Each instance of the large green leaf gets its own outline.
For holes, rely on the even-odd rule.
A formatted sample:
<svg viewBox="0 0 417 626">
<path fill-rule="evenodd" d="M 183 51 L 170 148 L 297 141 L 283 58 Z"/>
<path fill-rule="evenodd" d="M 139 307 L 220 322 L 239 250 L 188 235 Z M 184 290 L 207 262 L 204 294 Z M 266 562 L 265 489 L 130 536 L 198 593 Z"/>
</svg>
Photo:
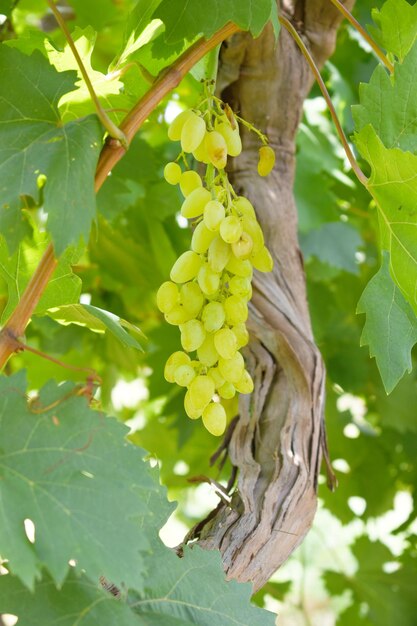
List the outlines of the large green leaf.
<svg viewBox="0 0 417 626">
<path fill-rule="evenodd" d="M 307 234 L 300 237 L 300 241 L 303 253 L 306 258 L 314 256 L 324 263 L 336 268 L 341 269 L 354 274 L 358 274 L 358 266 L 355 259 L 355 254 L 362 243 L 360 235 L 355 228 L 348 224 L 341 222 L 329 222 L 316 229 L 309 231 Z"/>
<path fill-rule="evenodd" d="M 31 196 L 38 202 L 40 177 L 47 176 L 43 192 L 43 207 L 48 216 L 47 227 L 52 235 L 56 251 L 58 255 L 71 243 L 77 243 L 81 236 L 87 241 L 95 211 L 94 174 L 101 146 L 102 131 L 97 116 L 92 116 L 63 125 L 57 109 L 60 98 L 66 93 L 74 90 L 75 72 L 57 72 L 38 51 L 29 56 L 3 44 L 0 49 L 0 228 L 10 247 L 15 249 L 28 228 L 21 208 L 23 196 Z"/>
<path fill-rule="evenodd" d="M 192 40 L 198 35 L 203 35 L 207 38 L 213 35 L 216 31 L 229 22 L 235 23 L 243 30 L 249 30 L 254 36 L 258 36 L 268 21 L 271 19 L 277 31 L 277 10 L 275 0 L 229 0 L 225 2 L 221 0 L 162 0 L 153 16 L 160 19 L 166 24 L 166 42 L 170 44 L 177 43 L 183 39 Z"/>
<path fill-rule="evenodd" d="M 417 341 L 417 320 L 413 311 L 390 276 L 389 269 L 389 253 L 384 253 L 381 268 L 368 284 L 358 304 L 357 313 L 366 313 L 366 320 L 361 339 L 361 345 L 369 345 L 370 355 L 376 359 L 386 391 L 390 393 L 405 373 L 412 370 L 411 349 Z"/>
<path fill-rule="evenodd" d="M 362 155 L 371 165 L 372 170 L 367 187 L 377 203 L 379 212 L 380 237 L 380 248 L 390 253 L 390 270 L 393 278 L 412 307 L 417 314 L 417 162 L 417 157 L 409 152 L 404 152 L 398 148 L 386 148 L 378 137 L 372 126 L 368 125 L 355 135 L 355 142 Z"/>
<path fill-rule="evenodd" d="M 379 28 L 369 27 L 370 32 L 377 41 L 389 52 L 397 56 L 399 60 L 403 59 L 413 44 L 417 36 L 417 4 L 411 5 L 405 0 L 387 0 L 380 9 L 375 8 L 372 12 L 372 18 Z"/>
<path fill-rule="evenodd" d="M 371 77 L 369 84 L 362 84 L 360 88 L 360 105 L 352 106 L 356 129 L 360 130 L 370 123 L 387 149 L 396 147 L 416 153 L 417 149 L 417 75 L 415 70 L 417 63 L 417 42 L 406 57 L 402 64 L 396 64 L 394 75 L 390 76 L 385 68 L 378 66 Z"/>
<path fill-rule="evenodd" d="M 158 488 L 143 461 L 143 452 L 125 441 L 126 428 L 121 424 L 89 408 L 85 397 L 77 397 L 71 384 L 58 386 L 51 382 L 42 391 L 37 401 L 27 402 L 24 376 L 19 374 L 10 379 L 0 379 L 0 439 L 1 443 L 0 466 L 0 555 L 8 559 L 11 570 L 31 589 L 43 566 L 49 571 L 56 584 L 62 583 L 68 571 L 68 561 L 73 558 L 94 582 L 102 575 L 115 583 L 142 588 L 145 565 L 140 552 L 149 548 L 148 543 L 141 529 L 143 518 L 149 515 L 148 502 L 150 493 Z M 24 519 L 31 519 L 35 527 L 35 541 L 33 545 L 25 538 Z"/>
</svg>

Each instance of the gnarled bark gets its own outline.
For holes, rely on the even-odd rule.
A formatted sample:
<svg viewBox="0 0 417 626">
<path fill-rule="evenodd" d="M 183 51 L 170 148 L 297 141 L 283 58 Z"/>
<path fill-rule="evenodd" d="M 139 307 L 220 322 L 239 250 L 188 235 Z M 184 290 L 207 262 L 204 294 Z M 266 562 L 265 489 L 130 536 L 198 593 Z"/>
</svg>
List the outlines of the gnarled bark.
<svg viewBox="0 0 417 626">
<path fill-rule="evenodd" d="M 247 361 L 255 382 L 255 391 L 250 398 L 241 396 L 240 413 L 228 447 L 230 459 L 238 469 L 238 484 L 230 506 L 223 502 L 198 528 L 199 543 L 205 548 L 220 548 L 228 578 L 254 582 L 254 589 L 259 589 L 300 543 L 310 528 L 316 509 L 317 480 L 325 437 L 323 419 L 325 369 L 312 335 L 307 302 L 303 264 L 297 240 L 297 215 L 293 192 L 295 161 L 295 137 L 302 114 L 303 102 L 311 87 L 313 78 L 296 44 L 283 28 L 276 47 L 272 29 L 268 27 L 259 39 L 254 40 L 247 34 L 236 34 L 222 50 L 219 83 L 222 98 L 244 117 L 266 132 L 277 155 L 277 166 L 268 179 L 260 179 L 256 172 L 259 142 L 253 134 L 243 132 L 244 152 L 235 162 L 231 176 L 236 190 L 251 199 L 254 204 L 275 262 L 273 274 L 255 274 L 250 316 L 251 341 L 246 353 Z M 337 30 L 341 17 L 328 0 L 305 0 L 285 3 L 281 9 L 301 33 L 318 65 L 322 65 L 334 49 Z M 345 3 L 351 8 L 354 0 Z"/>
</svg>

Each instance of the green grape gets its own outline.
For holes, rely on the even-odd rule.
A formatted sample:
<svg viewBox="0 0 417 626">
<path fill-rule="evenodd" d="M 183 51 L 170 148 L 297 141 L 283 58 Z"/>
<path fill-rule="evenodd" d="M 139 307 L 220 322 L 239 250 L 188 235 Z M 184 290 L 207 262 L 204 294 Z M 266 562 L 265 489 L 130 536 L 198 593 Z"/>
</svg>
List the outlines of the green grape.
<svg viewBox="0 0 417 626">
<path fill-rule="evenodd" d="M 195 407 L 191 400 L 190 391 L 188 390 L 185 395 L 184 400 L 184 407 L 187 414 L 190 419 L 197 419 L 202 416 L 203 408 L 205 407 L 201 408 Z"/>
<path fill-rule="evenodd" d="M 270 253 L 268 249 L 264 246 L 256 255 L 251 256 L 251 261 L 255 269 L 262 272 L 268 272 L 272 271 L 273 267 L 273 260 Z"/>
<path fill-rule="evenodd" d="M 210 201 L 211 197 L 210 192 L 206 189 L 202 187 L 198 187 L 191 192 L 185 199 L 182 205 L 181 210 L 181 215 L 186 218 L 191 219 L 200 216 L 203 212 L 206 204 Z"/>
<path fill-rule="evenodd" d="M 229 282 L 229 290 L 232 295 L 237 295 L 242 296 L 250 300 L 251 291 L 252 291 L 250 278 L 245 278 L 238 276 L 233 276 Z"/>
<path fill-rule="evenodd" d="M 232 330 L 236 337 L 238 349 L 239 349 L 245 346 L 249 341 L 249 334 L 246 327 L 245 323 L 241 323 L 237 325 L 232 327 Z"/>
<path fill-rule="evenodd" d="M 213 271 L 208 263 L 204 263 L 201 267 L 198 273 L 198 283 L 200 287 L 204 294 L 208 295 L 212 295 L 218 291 L 220 282 L 220 274 Z"/>
<path fill-rule="evenodd" d="M 219 330 L 224 324 L 226 317 L 225 311 L 223 305 L 219 302 L 214 301 L 207 303 L 203 310 L 201 318 L 204 325 L 205 330 L 208 332 L 215 332 Z"/>
<path fill-rule="evenodd" d="M 225 140 L 227 148 L 227 153 L 231 156 L 235 157 L 239 155 L 242 151 L 242 144 L 239 132 L 239 128 L 232 129 L 232 128 L 226 116 L 221 116 L 221 121 L 217 121 L 215 126 L 215 130 L 221 134 Z"/>
<path fill-rule="evenodd" d="M 215 392 L 215 384 L 212 378 L 206 375 L 199 375 L 194 378 L 189 387 L 190 400 L 196 409 L 200 408 L 203 410 L 212 399 Z"/>
<path fill-rule="evenodd" d="M 212 435 L 216 436 L 220 436 L 225 432 L 227 421 L 226 412 L 224 408 L 220 403 L 216 403 L 212 402 L 204 410 L 202 416 L 203 423 L 205 427 Z"/>
<path fill-rule="evenodd" d="M 172 185 L 175 185 L 179 183 L 182 173 L 181 168 L 176 162 L 170 162 L 165 165 L 164 171 L 164 177 L 167 182 Z"/>
<path fill-rule="evenodd" d="M 208 254 L 208 261 L 211 268 L 214 272 L 220 273 L 223 271 L 231 256 L 231 250 L 230 245 L 225 242 L 221 237 L 217 236 L 212 242 L 209 247 Z"/>
<path fill-rule="evenodd" d="M 173 282 L 178 283 L 184 283 L 190 281 L 198 274 L 202 264 L 202 260 L 199 255 L 192 251 L 186 251 L 178 258 L 171 270 L 170 277 Z"/>
<path fill-rule="evenodd" d="M 200 311 L 204 304 L 205 298 L 199 286 L 196 282 L 189 282 L 182 285 L 180 293 L 180 303 L 186 311 L 191 314 L 191 319 L 197 317 Z"/>
<path fill-rule="evenodd" d="M 248 309 L 247 304 L 245 299 L 240 296 L 233 295 L 225 299 L 224 306 L 226 313 L 226 320 L 229 325 L 234 326 L 247 321 L 248 315 Z"/>
<path fill-rule="evenodd" d="M 185 197 L 189 196 L 191 192 L 198 188 L 202 187 L 202 180 L 198 173 L 192 170 L 181 173 L 179 182 L 181 191 L 184 196 Z"/>
<path fill-rule="evenodd" d="M 219 358 L 218 366 L 221 375 L 226 381 L 234 384 L 238 382 L 241 378 L 244 370 L 244 361 L 242 356 L 240 352 L 236 352 L 232 358 L 228 359 Z"/>
<path fill-rule="evenodd" d="M 235 383 L 235 387 L 238 392 L 243 394 L 247 394 L 252 393 L 252 392 L 254 388 L 254 384 L 252 379 L 249 373 L 245 370 L 244 371 L 239 381 Z"/>
<path fill-rule="evenodd" d="M 157 292 L 156 298 L 157 304 L 159 310 L 164 313 L 168 313 L 178 304 L 179 300 L 179 292 L 178 288 L 176 284 L 170 281 L 165 281 L 159 288 Z"/>
<path fill-rule="evenodd" d="M 191 352 L 198 349 L 204 341 L 206 334 L 202 323 L 199 320 L 193 319 L 185 323 L 180 326 L 181 334 L 181 344 L 183 348 L 186 352 Z"/>
<path fill-rule="evenodd" d="M 220 234 L 223 240 L 228 243 L 231 244 L 239 240 L 243 231 L 242 223 L 238 217 L 231 215 L 223 219 L 220 225 Z"/>
<path fill-rule="evenodd" d="M 253 244 L 252 254 L 257 254 L 261 250 L 264 245 L 264 238 L 262 230 L 259 224 L 255 218 L 244 216 L 242 219 L 242 223 L 244 231 L 249 234 L 252 240 Z"/>
<path fill-rule="evenodd" d="M 222 221 L 225 217 L 225 211 L 224 207 L 222 203 L 216 200 L 210 200 L 204 208 L 204 222 L 207 228 L 211 231 L 217 231 L 219 228 Z"/>
<path fill-rule="evenodd" d="M 224 384 L 218 388 L 218 392 L 219 396 L 223 399 L 229 400 L 233 398 L 236 394 L 236 390 L 234 385 L 230 382 L 224 382 Z"/>
<path fill-rule="evenodd" d="M 193 151 L 193 155 L 196 160 L 205 164 L 209 164 L 210 160 L 208 156 L 207 151 L 205 147 L 205 143 L 204 138 L 203 140 L 199 146 Z"/>
<path fill-rule="evenodd" d="M 239 240 L 231 244 L 232 251 L 235 257 L 242 260 L 249 259 L 253 250 L 253 241 L 250 235 L 243 231 L 239 239 Z"/>
<path fill-rule="evenodd" d="M 197 350 L 197 356 L 200 362 L 204 365 L 208 367 L 212 367 L 217 363 L 219 356 L 215 346 L 214 339 L 213 335 L 207 335 L 203 343 Z"/>
<path fill-rule="evenodd" d="M 227 147 L 226 142 L 224 138 L 219 132 L 216 131 L 206 132 L 205 139 L 205 147 L 206 151 L 211 163 L 218 169 L 224 169 L 226 165 L 227 161 Z"/>
<path fill-rule="evenodd" d="M 221 375 L 219 370 L 218 367 L 213 367 L 208 370 L 208 374 L 213 380 L 215 384 L 215 388 L 218 389 L 224 385 L 225 381 Z"/>
<path fill-rule="evenodd" d="M 236 258 L 232 255 L 229 261 L 226 266 L 226 270 L 233 274 L 243 277 L 252 277 L 253 272 L 252 263 L 248 260 L 242 260 Z"/>
<path fill-rule="evenodd" d="M 191 246 L 192 250 L 198 253 L 203 254 L 207 251 L 212 241 L 216 235 L 216 233 L 209 230 L 202 220 L 196 227 L 193 233 L 191 242 Z"/>
<path fill-rule="evenodd" d="M 256 219 L 256 214 L 253 206 L 248 199 L 243 196 L 239 196 L 235 201 L 234 199 L 233 205 L 235 209 L 240 215 L 245 216 L 251 217 Z"/>
<path fill-rule="evenodd" d="M 175 382 L 174 374 L 177 368 L 182 365 L 189 364 L 191 361 L 189 355 L 181 351 L 177 351 L 170 355 L 170 356 L 166 362 L 164 372 L 164 376 L 167 381 L 171 383 Z"/>
<path fill-rule="evenodd" d="M 168 136 L 171 141 L 176 141 L 180 140 L 181 136 L 182 129 L 184 125 L 188 118 L 194 114 L 192 110 L 185 110 L 178 115 L 171 123 L 168 129 Z"/>
<path fill-rule="evenodd" d="M 192 112 L 192 114 L 188 117 L 183 126 L 181 132 L 181 145 L 184 152 L 190 153 L 197 149 L 204 138 L 206 133 L 206 125 L 203 118 Z"/>
<path fill-rule="evenodd" d="M 183 324 L 192 319 L 193 319 L 193 315 L 186 309 L 180 304 L 173 306 L 173 309 L 164 315 L 165 319 L 169 324 L 174 325 L 179 325 Z"/>
<path fill-rule="evenodd" d="M 272 171 L 275 164 L 275 153 L 273 149 L 269 146 L 262 146 L 259 150 L 258 172 L 260 176 L 266 176 Z"/>
<path fill-rule="evenodd" d="M 237 340 L 235 335 L 231 329 L 227 328 L 223 328 L 215 333 L 214 338 L 214 343 L 216 350 L 221 357 L 225 359 L 229 359 L 233 357 L 237 350 Z"/>
<path fill-rule="evenodd" d="M 177 385 L 184 387 L 188 387 L 196 375 L 194 368 L 188 364 L 178 366 L 174 373 L 174 380 Z"/>
</svg>

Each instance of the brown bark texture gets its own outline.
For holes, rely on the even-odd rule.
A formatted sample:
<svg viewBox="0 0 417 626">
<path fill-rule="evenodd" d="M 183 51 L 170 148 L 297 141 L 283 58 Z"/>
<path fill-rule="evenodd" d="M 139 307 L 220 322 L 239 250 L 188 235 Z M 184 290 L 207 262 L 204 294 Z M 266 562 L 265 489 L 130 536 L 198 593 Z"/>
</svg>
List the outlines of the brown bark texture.
<svg viewBox="0 0 417 626">
<path fill-rule="evenodd" d="M 249 198 L 254 204 L 275 264 L 272 274 L 255 273 L 249 323 L 251 338 L 245 357 L 255 382 L 255 392 L 249 397 L 241 396 L 238 420 L 228 444 L 228 455 L 238 471 L 238 481 L 230 505 L 223 501 L 195 530 L 200 545 L 209 549 L 220 549 L 228 578 L 252 582 L 255 590 L 259 589 L 300 544 L 311 526 L 316 510 L 318 477 L 322 454 L 325 449 L 325 434 L 323 421 L 325 368 L 312 334 L 307 301 L 304 268 L 297 237 L 297 214 L 293 190 L 295 167 L 295 137 L 302 114 L 304 100 L 312 87 L 313 77 L 295 42 L 283 27 L 277 44 L 270 26 L 255 41 L 247 34 L 237 34 L 222 47 L 218 86 L 222 98 L 245 119 L 266 132 L 277 155 L 275 170 L 266 180 L 257 175 L 259 141 L 253 133 L 243 132 L 244 149 L 230 174 L 237 192 Z M 283 3 L 280 10 L 300 32 L 318 65 L 322 66 L 334 49 L 341 16 L 328 0 L 303 0 Z M 346 7 L 351 8 L 355 0 L 347 0 Z"/>
</svg>

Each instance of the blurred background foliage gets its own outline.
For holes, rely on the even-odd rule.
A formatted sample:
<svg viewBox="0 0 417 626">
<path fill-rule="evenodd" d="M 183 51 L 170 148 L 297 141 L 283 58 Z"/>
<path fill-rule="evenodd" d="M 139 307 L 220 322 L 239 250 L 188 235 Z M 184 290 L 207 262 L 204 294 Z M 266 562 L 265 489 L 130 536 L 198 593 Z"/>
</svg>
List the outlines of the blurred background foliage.
<svg viewBox="0 0 417 626">
<path fill-rule="evenodd" d="M 406 375 L 388 397 L 374 361 L 360 341 L 365 318 L 355 313 L 362 291 L 379 266 L 376 242 L 378 231 L 376 211 L 369 196 L 351 173 L 321 94 L 315 86 L 305 104 L 305 113 L 298 135 L 296 194 L 301 248 L 304 254 L 310 308 L 315 337 L 326 363 L 328 375 L 326 419 L 330 452 L 339 485 L 335 494 L 328 490 L 323 476 L 320 486 L 320 509 L 313 528 L 300 548 L 255 599 L 257 603 L 278 611 L 280 626 L 387 625 L 417 625 L 414 594 L 417 570 L 416 523 L 417 454 L 416 371 Z M 181 391 L 163 379 L 164 361 L 179 345 L 178 329 L 165 323 L 155 304 L 156 289 L 167 277 L 174 259 L 187 248 L 191 233 L 178 215 L 180 193 L 163 180 L 163 166 L 174 154 L 166 135 L 167 123 L 184 107 L 192 106 L 201 95 L 199 67 L 151 115 L 122 161 L 117 165 L 98 195 L 99 220 L 93 231 L 88 252 L 73 251 L 73 276 L 64 271 L 63 290 L 80 289 L 81 302 L 109 311 L 140 328 L 146 337 L 143 353 L 120 343 L 111 333 L 97 333 L 76 324 L 63 325 L 43 313 L 34 317 L 26 332 L 29 344 L 69 364 L 96 369 L 101 377 L 100 404 L 131 427 L 131 440 L 147 449 L 160 465 L 162 481 L 168 486 L 170 497 L 179 502 L 179 509 L 162 532 L 170 546 L 180 541 L 187 529 L 215 505 L 218 498 L 208 484 L 191 485 L 189 479 L 201 475 L 226 482 L 230 468 L 210 467 L 210 458 L 219 442 L 184 414 Z M 79 27 L 78 38 L 104 88 L 99 92 L 108 109 L 112 109 L 114 82 L 100 79 L 111 71 L 124 83 L 123 104 L 117 99 L 117 107 L 127 109 L 150 86 L 148 81 L 175 58 L 181 49 L 176 44 L 170 53 L 162 52 L 161 23 L 151 23 L 144 32 L 137 28 L 135 40 L 126 40 L 123 56 L 119 46 L 126 28 L 126 15 L 135 2 L 101 0 L 99 12 L 92 3 L 73 0 L 66 7 L 71 25 Z M 337 50 L 322 72 L 347 135 L 354 129 L 349 106 L 358 102 L 358 83 L 368 80 L 376 64 L 374 54 L 346 22 L 339 31 Z M 29 33 L 43 40 L 47 32 L 46 54 L 58 55 L 63 67 L 74 67 L 62 37 L 46 14 L 44 0 L 22 0 L 2 28 L 1 36 L 28 53 Z M 34 391 L 50 378 L 82 380 L 85 374 L 72 372 L 27 352 L 9 360 L 9 374 L 25 367 Z M 34 235 L 23 243 L 19 254 L 31 273 L 42 246 L 34 219 Z M 67 117 L 91 112 L 91 104 L 82 96 L 60 105 Z M 359 0 L 355 14 L 362 24 L 370 23 L 370 8 L 383 5 L 375 0 Z M 8 297 L 8 283 L 0 272 L 0 311 L 5 310 Z M 125 112 L 114 111 L 115 120 Z"/>
</svg>

